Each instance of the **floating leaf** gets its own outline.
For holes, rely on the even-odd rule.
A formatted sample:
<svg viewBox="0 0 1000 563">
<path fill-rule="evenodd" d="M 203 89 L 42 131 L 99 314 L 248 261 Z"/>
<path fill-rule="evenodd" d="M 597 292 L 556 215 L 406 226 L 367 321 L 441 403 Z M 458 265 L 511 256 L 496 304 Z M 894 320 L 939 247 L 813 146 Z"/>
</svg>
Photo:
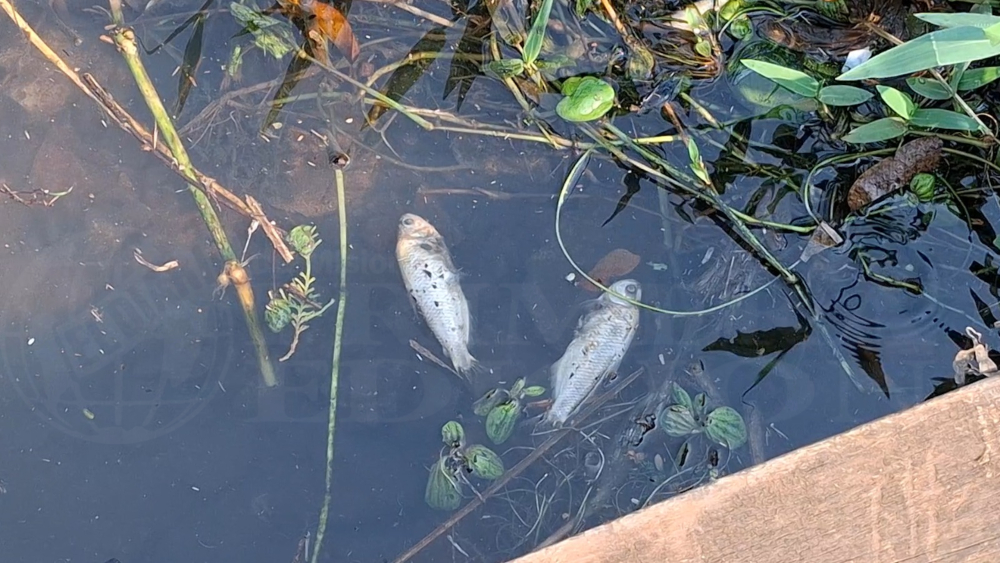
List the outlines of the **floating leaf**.
<svg viewBox="0 0 1000 563">
<path fill-rule="evenodd" d="M 602 257 L 592 269 L 588 272 L 588 276 L 606 286 L 615 280 L 630 273 L 639 265 L 641 257 L 625 249 L 617 248 Z M 585 279 L 580 282 L 579 287 L 587 291 L 594 292 L 600 291 L 598 287 Z"/>
<path fill-rule="evenodd" d="M 482 445 L 469 445 L 464 452 L 464 455 L 467 465 L 474 475 L 484 479 L 493 480 L 498 478 L 503 475 L 504 471 L 503 463 L 500 457 L 490 449 Z"/>
<path fill-rule="evenodd" d="M 524 55 L 523 59 L 525 63 L 530 64 L 534 63 L 541 51 L 552 6 L 554 0 L 542 0 L 542 4 L 534 19 L 524 46 Z"/>
<path fill-rule="evenodd" d="M 714 410 L 708 415 L 705 428 L 708 436 L 714 441 L 732 450 L 741 446 L 747 440 L 747 430 L 742 416 L 735 410 L 727 406 L 723 406 Z"/>
<path fill-rule="evenodd" d="M 918 173 L 910 180 L 910 189 L 918 198 L 921 202 L 930 202 L 933 198 L 936 181 L 936 177 L 932 174 L 926 173 Z"/>
<path fill-rule="evenodd" d="M 820 90 L 818 81 L 812 77 L 800 71 L 764 61 L 749 59 L 744 59 L 740 62 L 745 66 L 791 91 L 805 97 L 816 97 Z"/>
<path fill-rule="evenodd" d="M 565 97 L 557 104 L 556 113 L 565 120 L 575 122 L 583 122 L 590 121 L 600 118 L 611 109 L 614 103 L 615 93 L 611 85 L 600 79 L 590 76 L 569 78 L 563 83 L 562 92 Z"/>
<path fill-rule="evenodd" d="M 951 99 L 952 95 L 948 87 L 935 80 L 918 77 L 909 77 L 906 82 L 911 89 L 918 94 L 926 98 L 933 100 L 944 100 Z"/>
<path fill-rule="evenodd" d="M 893 193 L 910 182 L 913 176 L 922 172 L 930 172 L 936 169 L 941 159 L 942 141 L 937 137 L 924 137 L 903 144 L 893 157 L 886 158 L 862 173 L 854 182 L 848 191 L 847 202 L 851 211 L 859 211 L 874 202 Z"/>
<path fill-rule="evenodd" d="M 894 117 L 889 118 L 883 118 L 860 126 L 854 129 L 842 138 L 843 141 L 856 144 L 863 144 L 883 141 L 905 135 L 908 130 L 907 125 L 901 119 Z"/>
<path fill-rule="evenodd" d="M 881 85 L 877 85 L 876 88 L 884 102 L 896 113 L 905 120 L 909 120 L 916 109 L 916 107 L 911 98 L 906 94 L 894 88 Z"/>
<path fill-rule="evenodd" d="M 700 432 L 702 427 L 695 418 L 691 410 L 681 405 L 672 405 L 664 409 L 660 414 L 660 418 L 663 422 L 662 427 L 667 434 L 674 437 L 681 437 Z"/>
<path fill-rule="evenodd" d="M 524 388 L 522 392 L 524 396 L 529 397 L 535 397 L 540 396 L 545 393 L 545 388 L 542 386 L 531 386 Z"/>
<path fill-rule="evenodd" d="M 986 67 L 974 69 L 966 70 L 962 75 L 957 88 L 960 91 L 966 91 L 973 90 L 990 83 L 1000 78 L 1000 67 Z"/>
<path fill-rule="evenodd" d="M 488 391 L 479 399 L 473 405 L 473 412 L 478 416 L 487 416 L 495 407 L 508 398 L 507 391 L 498 388 Z"/>
<path fill-rule="evenodd" d="M 968 115 L 945 109 L 929 108 L 931 109 L 920 109 L 916 110 L 910 120 L 910 125 L 926 128 L 932 128 L 965 131 L 975 131 L 979 129 L 979 124 Z"/>
<path fill-rule="evenodd" d="M 509 391 L 509 395 L 512 397 L 520 397 L 525 385 L 525 378 L 518 378 L 513 385 Z"/>
<path fill-rule="evenodd" d="M 458 421 L 448 421 L 442 428 L 441 432 L 442 436 L 442 440 L 445 445 L 453 448 L 461 446 L 464 442 L 465 436 L 463 427 Z"/>
<path fill-rule="evenodd" d="M 456 509 L 460 506 L 462 499 L 461 486 L 453 471 L 448 467 L 448 457 L 442 457 L 432 466 L 425 491 L 425 501 L 431 508 L 448 511 Z"/>
<path fill-rule="evenodd" d="M 689 393 L 678 384 L 676 382 L 672 383 L 671 395 L 675 403 L 693 412 L 693 403 Z"/>
<path fill-rule="evenodd" d="M 494 444 L 501 444 L 511 437 L 521 411 L 521 406 L 519 401 L 515 399 L 511 399 L 494 407 L 489 413 L 486 420 L 486 429 L 487 435 Z"/>
<path fill-rule="evenodd" d="M 833 106 L 852 106 L 861 104 L 869 100 L 874 96 L 871 92 L 856 87 L 845 85 L 833 85 L 824 87 L 819 92 L 818 97 L 819 101 L 825 104 Z"/>
<path fill-rule="evenodd" d="M 356 60 L 360 52 L 360 47 L 348 21 L 341 11 L 334 6 L 318 0 L 307 0 L 298 4 L 309 17 L 307 36 L 317 42 L 330 40 L 351 63 Z"/>
<path fill-rule="evenodd" d="M 955 65 L 989 58 L 1000 54 L 1000 45 L 994 45 L 981 28 L 970 26 L 962 26 L 939 30 L 921 36 L 894 47 L 836 78 L 842 81 L 876 78 L 887 78 L 905 75 L 939 66 Z"/>
<path fill-rule="evenodd" d="M 524 64 L 522 59 L 509 59 L 493 60 L 484 65 L 483 71 L 500 79 L 510 78 L 524 73 Z"/>
</svg>

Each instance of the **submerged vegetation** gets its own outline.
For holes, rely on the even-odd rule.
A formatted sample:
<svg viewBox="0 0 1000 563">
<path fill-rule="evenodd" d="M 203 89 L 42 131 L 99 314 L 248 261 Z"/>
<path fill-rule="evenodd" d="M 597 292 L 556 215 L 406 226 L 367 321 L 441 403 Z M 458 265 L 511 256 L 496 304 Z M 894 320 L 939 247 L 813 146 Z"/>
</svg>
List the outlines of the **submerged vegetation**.
<svg viewBox="0 0 1000 563">
<path fill-rule="evenodd" d="M 272 331 L 294 330 L 284 361 L 297 351 L 300 335 L 334 303 L 338 303 L 330 394 L 325 495 L 313 563 L 317 561 L 330 508 L 337 387 L 347 281 L 346 207 L 343 172 L 354 149 L 425 173 L 430 167 L 404 161 L 392 144 L 418 127 L 421 135 L 486 136 L 573 155 L 560 180 L 550 225 L 558 248 L 584 289 L 604 292 L 655 315 L 684 318 L 734 311 L 741 302 L 768 289 L 782 289 L 796 326 L 767 327 L 719 338 L 696 352 L 723 351 L 742 358 L 769 358 L 748 377 L 744 397 L 767 378 L 791 350 L 816 334 L 854 388 L 890 397 L 895 390 L 872 334 L 878 327 L 855 312 L 860 306 L 821 281 L 847 269 L 879 290 L 903 293 L 954 313 L 981 330 L 997 327 L 992 303 L 1000 293 L 1000 242 L 987 207 L 1000 162 L 997 139 L 1000 20 L 989 3 L 929 2 L 927 12 L 913 13 L 902 2 L 733 0 L 687 6 L 608 0 L 458 0 L 421 6 L 405 3 L 281 0 L 268 8 L 243 0 L 220 6 L 209 0 L 193 13 L 135 12 L 135 19 L 160 46 L 178 59 L 176 98 L 169 114 L 143 68 L 133 24 L 126 24 L 121 3 L 113 0 L 110 39 L 123 54 L 157 122 L 154 136 L 123 111 L 96 79 L 59 67 L 114 119 L 183 177 L 226 265 L 220 279 L 236 287 L 267 387 L 278 385 L 257 319 L 260 313 Z M 763 459 L 764 421 L 718 389 L 700 367 L 685 371 L 700 391 L 693 396 L 676 382 L 683 371 L 661 357 L 643 395 L 630 397 L 625 387 L 640 375 L 610 374 L 561 428 L 538 429 L 525 413 L 547 407 L 544 382 L 523 374 L 475 374 L 493 388 L 463 412 L 481 419 L 483 436 L 504 452 L 467 440 L 481 431 L 449 419 L 440 430 L 444 447 L 430 465 L 423 501 L 432 508 L 456 513 L 396 561 L 407 561 L 494 495 L 510 502 L 500 533 L 510 544 L 496 549 L 513 554 L 550 543 L 596 521 L 649 504 Z M 660 209 L 650 212 L 663 234 L 665 259 L 648 265 L 678 288 L 688 282 L 675 251 L 690 225 L 711 224 L 742 256 L 692 284 L 706 305 L 640 300 L 609 289 L 642 263 L 635 249 L 616 249 L 588 272 L 565 233 L 566 216 L 597 163 L 609 163 L 621 170 L 625 189 L 603 226 L 634 206 L 632 199 L 643 187 L 654 189 Z M 335 178 L 340 226 L 340 299 L 321 302 L 311 260 L 320 242 L 315 226 L 298 226 L 286 233 L 252 197 L 238 198 L 191 163 L 185 144 L 226 170 L 225 184 L 266 183 L 252 163 L 306 138 L 319 139 L 326 162 L 305 161 Z M 304 269 L 269 291 L 270 302 L 257 312 L 250 282 L 215 213 L 222 201 L 262 229 L 285 265 L 302 256 Z M 929 287 L 919 274 L 927 255 L 903 247 L 927 235 L 940 216 L 956 219 L 968 232 L 961 251 L 980 256 L 951 288 Z M 962 354 L 950 386 L 996 372 L 978 332 L 945 330 Z M 212 42 L 227 52 L 222 78 L 196 74 Z M 252 132 L 228 116 L 237 111 L 253 116 Z M 391 26 L 394 35 L 370 40 L 367 30 Z M 971 279 L 986 284 L 989 298 L 967 288 Z M 446 68 L 442 91 L 427 77 Z M 469 475 L 489 484 L 481 492 Z M 810 267 L 829 269 L 809 278 Z M 8 0 L 0 3 L 17 20 Z"/>
</svg>

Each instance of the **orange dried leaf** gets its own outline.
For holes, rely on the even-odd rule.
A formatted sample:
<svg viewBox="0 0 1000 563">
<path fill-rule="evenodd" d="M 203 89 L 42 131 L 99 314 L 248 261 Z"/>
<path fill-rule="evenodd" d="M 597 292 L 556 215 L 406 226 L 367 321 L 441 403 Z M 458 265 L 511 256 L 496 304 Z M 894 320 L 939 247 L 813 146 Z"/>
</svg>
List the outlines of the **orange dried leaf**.
<svg viewBox="0 0 1000 563">
<path fill-rule="evenodd" d="M 353 62 L 359 56 L 360 48 L 356 38 L 346 17 L 336 7 L 317 1 L 302 4 L 309 6 L 314 18 L 310 23 L 310 27 L 317 32 L 325 39 L 331 41 L 349 61 Z"/>
<path fill-rule="evenodd" d="M 588 274 L 591 278 L 606 286 L 616 279 L 632 272 L 639 265 L 640 256 L 624 249 L 619 248 L 608 253 L 592 268 Z M 580 287 L 587 291 L 595 292 L 600 291 L 598 287 L 585 279 L 580 282 Z"/>
</svg>

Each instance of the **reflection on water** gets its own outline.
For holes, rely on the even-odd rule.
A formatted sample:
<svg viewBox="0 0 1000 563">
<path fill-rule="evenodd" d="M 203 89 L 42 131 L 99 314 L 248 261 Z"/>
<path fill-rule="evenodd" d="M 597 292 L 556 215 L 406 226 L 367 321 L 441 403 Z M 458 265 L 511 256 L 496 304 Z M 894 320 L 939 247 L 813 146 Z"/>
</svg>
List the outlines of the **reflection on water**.
<svg viewBox="0 0 1000 563">
<path fill-rule="evenodd" d="M 0 446 L 0 541 L 11 560 L 159 562 L 178 561 L 291 561 L 303 535 L 314 530 L 322 492 L 333 315 L 312 321 L 293 358 L 280 366 L 281 387 L 262 391 L 250 341 L 232 295 L 212 299 L 221 263 L 180 182 L 126 136 L 105 126 L 94 107 L 42 64 L 5 19 L 0 28 L 0 183 L 19 193 L 49 194 L 73 190 L 49 207 L 2 198 Z M 263 136 L 256 130 L 285 66 L 265 57 L 249 59 L 238 79 L 219 75 L 238 30 L 230 19 L 212 16 L 205 27 L 205 58 L 178 121 L 197 163 L 237 193 L 255 195 L 282 228 L 312 221 L 326 241 L 313 261 L 321 295 L 337 294 L 336 200 L 323 135 L 352 155 L 347 175 L 350 298 L 341 370 L 333 510 L 324 561 L 379 561 L 396 557 L 446 518 L 423 504 L 428 468 L 437 460 L 441 424 L 459 419 L 473 440 L 486 442 L 483 423 L 470 408 L 483 391 L 527 377 L 529 384 L 549 386 L 546 367 L 560 355 L 587 300 L 595 296 L 566 280 L 572 271 L 554 237 L 554 199 L 574 156 L 540 143 L 460 132 L 425 131 L 393 114 L 362 130 L 366 107 L 346 95 L 335 96 L 321 73 L 312 71 L 294 93 L 312 95 L 289 104 Z M 844 227 L 847 243 L 797 267 L 815 303 L 815 317 L 780 283 L 716 313 L 675 318 L 646 311 L 621 376 L 643 367 L 643 374 L 416 560 L 499 561 L 920 401 L 940 387 L 969 325 L 986 334 L 993 328 L 998 293 L 994 201 L 965 182 L 961 204 L 912 204 L 901 197 Z M 658 190 L 640 172 L 595 158 L 566 204 L 561 234 L 575 260 L 588 269 L 614 248 L 626 249 L 641 258 L 634 273 L 649 305 L 688 312 L 746 295 L 772 278 L 703 207 Z M 488 368 L 467 385 L 414 353 L 411 338 L 436 352 L 438 345 L 408 304 L 393 253 L 398 217 L 406 211 L 426 216 L 448 239 L 474 319 L 473 353 Z M 769 146 L 752 150 L 760 164 L 752 170 L 734 156 L 738 141 L 717 130 L 719 146 L 702 149 L 736 206 L 765 206 L 788 222 L 805 215 L 781 179 L 804 166 L 803 146 L 825 146 L 822 139 L 797 139 L 780 120 L 743 121 L 734 131 Z M 127 72 L 111 48 L 96 40 L 104 23 L 68 4 L 81 46 L 60 35 L 46 6 L 23 6 L 54 46 L 99 78 L 137 116 L 146 116 Z M 507 93 L 483 78 L 462 83 L 445 63 L 432 65 L 406 96 L 416 105 L 454 110 L 454 97 L 440 100 L 446 86 L 467 90 L 460 118 L 484 122 L 518 118 Z M 748 422 L 749 444 L 729 451 L 698 433 L 682 438 L 664 433 L 664 408 L 678 403 L 674 382 L 713 409 L 730 405 Z M 419 18 L 388 31 L 399 15 L 366 4 L 353 7 L 352 22 L 362 43 L 359 78 L 405 54 L 430 26 Z M 292 275 L 258 234 L 249 241 L 249 269 L 259 295 Z M 142 16 L 137 29 L 149 48 L 201 5 L 177 1 Z M 547 438 L 532 431 L 543 405 L 532 405 L 510 441 L 494 448 L 510 468 Z M 147 59 L 160 92 L 173 103 L 183 48 L 172 43 Z M 766 244 L 784 264 L 794 263 L 806 240 L 788 232 Z M 247 223 L 225 210 L 221 215 L 236 247 L 246 242 Z M 822 173 L 825 213 L 847 170 Z M 155 274 L 132 259 L 136 247 L 153 263 L 178 260 L 180 269 Z M 642 135 L 662 132 L 664 119 L 650 112 L 633 124 Z M 268 334 L 273 355 L 288 349 L 289 336 Z M 872 382 L 871 392 L 858 392 L 845 370 Z M 706 98 L 737 95 L 719 85 L 705 88 Z"/>
</svg>

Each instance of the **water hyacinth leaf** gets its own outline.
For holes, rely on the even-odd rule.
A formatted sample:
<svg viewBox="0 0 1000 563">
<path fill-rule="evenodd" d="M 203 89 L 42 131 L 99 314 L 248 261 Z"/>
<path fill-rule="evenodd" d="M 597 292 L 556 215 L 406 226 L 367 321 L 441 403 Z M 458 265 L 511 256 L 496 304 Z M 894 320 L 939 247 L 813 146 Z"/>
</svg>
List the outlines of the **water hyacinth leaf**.
<svg viewBox="0 0 1000 563">
<path fill-rule="evenodd" d="M 855 144 L 862 144 L 879 142 L 905 135 L 908 130 L 907 125 L 899 118 L 891 117 L 893 118 L 883 118 L 860 126 L 854 129 L 842 138 L 843 141 Z"/>
<path fill-rule="evenodd" d="M 484 72 L 501 79 L 510 78 L 524 73 L 524 62 L 520 59 L 502 59 L 488 62 L 483 68 Z"/>
<path fill-rule="evenodd" d="M 660 413 L 660 418 L 663 422 L 662 426 L 664 430 L 669 436 L 676 437 L 681 437 L 697 433 L 701 431 L 702 427 L 695 418 L 691 410 L 681 405 L 670 405 Z"/>
<path fill-rule="evenodd" d="M 565 97 L 557 104 L 556 113 L 563 119 L 573 122 L 583 122 L 595 120 L 601 117 L 611 109 L 614 103 L 615 93 L 611 85 L 603 80 L 590 76 L 584 77 L 573 77 L 565 81 L 562 87 L 562 92 Z"/>
<path fill-rule="evenodd" d="M 515 382 L 509 391 L 509 395 L 513 397 L 520 397 L 521 394 L 525 386 L 525 378 L 518 378 Z"/>
<path fill-rule="evenodd" d="M 841 81 L 860 80 L 874 78 L 888 78 L 910 74 L 935 67 L 967 63 L 1000 55 L 1000 44 L 994 45 L 981 28 L 969 26 L 961 26 L 939 30 L 913 39 L 877 55 L 868 61 L 836 78 Z"/>
<path fill-rule="evenodd" d="M 530 64 L 534 63 L 541 51 L 552 6 L 554 0 L 543 0 L 540 8 L 534 19 L 524 46 L 524 55 L 523 59 L 525 63 Z"/>
<path fill-rule="evenodd" d="M 487 416 L 486 423 L 486 429 L 487 435 L 494 444 L 501 444 L 511 437 L 521 411 L 521 406 L 519 400 L 511 399 L 500 404 L 493 408 Z"/>
<path fill-rule="evenodd" d="M 694 396 L 692 413 L 695 417 L 697 421 L 702 422 L 704 421 L 707 410 L 707 397 L 705 393 L 700 393 Z"/>
<path fill-rule="evenodd" d="M 876 88 L 884 102 L 896 113 L 905 120 L 909 120 L 916 109 L 916 107 L 911 98 L 906 94 L 894 88 L 880 85 L 879 84 Z"/>
<path fill-rule="evenodd" d="M 933 174 L 927 173 L 918 173 L 910 180 L 910 189 L 918 198 L 922 202 L 928 202 L 933 200 L 936 182 L 936 178 Z"/>
<path fill-rule="evenodd" d="M 493 389 L 488 391 L 479 399 L 473 403 L 473 412 L 478 416 L 487 416 L 495 407 L 508 398 L 507 391 L 500 389 Z"/>
<path fill-rule="evenodd" d="M 911 89 L 918 94 L 926 98 L 933 100 L 946 100 L 952 97 L 948 87 L 935 80 L 918 77 L 909 77 L 906 82 Z"/>
<path fill-rule="evenodd" d="M 1000 67 L 985 67 L 983 68 L 971 69 L 964 72 L 957 87 L 958 91 L 966 91 L 973 90 L 990 83 L 1000 78 Z"/>
<path fill-rule="evenodd" d="M 922 109 L 916 110 L 910 120 L 910 124 L 918 127 L 944 129 L 964 131 L 975 131 L 979 129 L 979 124 L 973 119 L 967 115 L 949 110 L 932 108 L 930 109 Z"/>
<path fill-rule="evenodd" d="M 464 429 L 460 423 L 456 421 L 448 421 L 441 429 L 442 440 L 445 445 L 453 448 L 461 446 L 464 442 L 465 436 Z"/>
<path fill-rule="evenodd" d="M 825 104 L 833 106 L 852 106 L 861 104 L 866 102 L 873 97 L 872 93 L 863 89 L 846 85 L 834 85 L 824 87 L 819 91 L 818 100 Z"/>
<path fill-rule="evenodd" d="M 764 61 L 749 59 L 742 59 L 741 64 L 789 90 L 804 97 L 817 97 L 820 87 L 818 80 L 800 71 Z"/>
<path fill-rule="evenodd" d="M 672 384 L 671 395 L 674 402 L 690 411 L 693 411 L 693 402 L 688 392 L 675 382 Z"/>
<path fill-rule="evenodd" d="M 965 26 L 978 27 L 984 29 L 996 24 L 1000 23 L 1000 17 L 991 15 L 968 13 L 954 13 L 950 14 L 942 13 L 919 13 L 913 15 L 922 20 L 937 26 L 947 28 L 961 27 Z"/>
<path fill-rule="evenodd" d="M 708 416 L 706 422 L 706 434 L 715 442 L 730 449 L 738 448 L 746 442 L 747 432 L 743 417 L 735 410 L 727 406 L 723 406 L 712 411 Z"/>
<path fill-rule="evenodd" d="M 545 393 L 545 388 L 542 386 L 529 386 L 524 388 L 522 392 L 524 396 L 529 397 L 536 397 L 540 396 Z"/>
<path fill-rule="evenodd" d="M 432 466 L 425 491 L 425 501 L 431 508 L 448 511 L 456 509 L 460 506 L 462 499 L 461 486 L 457 478 L 447 465 L 448 458 L 442 457 Z"/>
<path fill-rule="evenodd" d="M 426 70 L 435 59 L 434 57 L 418 56 L 425 53 L 438 53 L 444 48 L 446 37 L 444 27 L 434 27 L 423 36 L 411 49 L 404 60 L 409 61 L 395 69 L 380 92 L 393 101 L 399 102 L 423 75 Z M 382 104 L 375 104 L 369 109 L 366 126 L 375 123 L 389 108 Z"/>
<path fill-rule="evenodd" d="M 471 445 L 465 450 L 464 455 L 466 462 L 468 468 L 478 477 L 489 480 L 494 480 L 503 475 L 504 471 L 503 463 L 500 457 L 490 449 L 485 446 L 476 444 L 477 445 Z"/>
</svg>

